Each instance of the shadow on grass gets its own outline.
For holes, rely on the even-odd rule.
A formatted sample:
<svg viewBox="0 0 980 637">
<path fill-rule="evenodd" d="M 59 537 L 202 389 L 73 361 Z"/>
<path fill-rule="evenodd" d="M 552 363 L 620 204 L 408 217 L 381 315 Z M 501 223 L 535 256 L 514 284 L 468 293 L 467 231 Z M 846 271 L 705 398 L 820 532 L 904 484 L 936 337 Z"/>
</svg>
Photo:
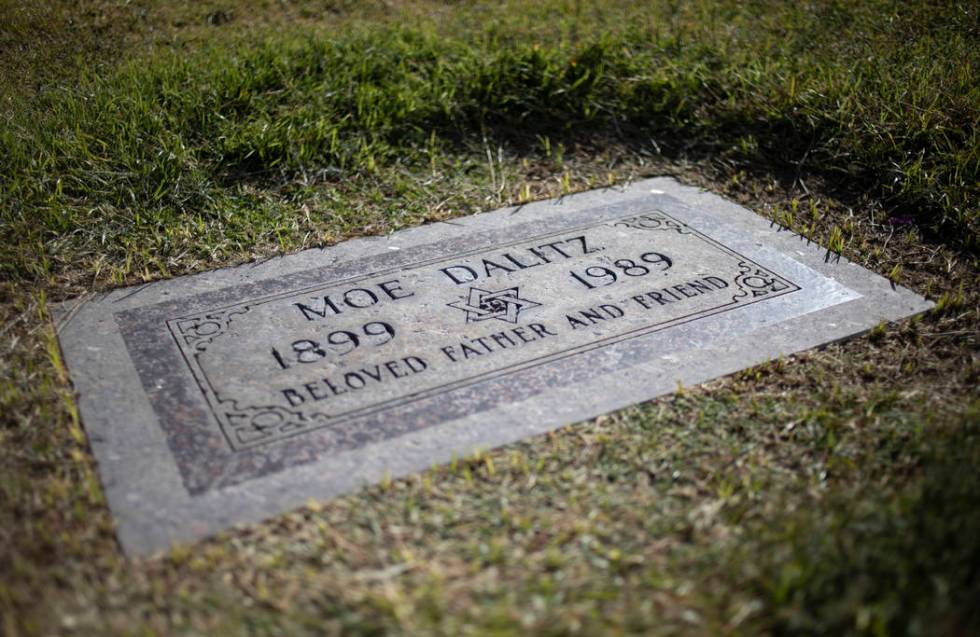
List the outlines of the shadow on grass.
<svg viewBox="0 0 980 637">
<path fill-rule="evenodd" d="M 955 426 L 934 430 L 918 461 L 920 476 L 894 493 L 835 493 L 814 509 L 770 521 L 757 532 L 766 539 L 751 563 L 760 564 L 760 574 L 754 584 L 770 609 L 778 634 L 968 635 L 980 627 L 980 611 L 974 602 L 980 598 L 980 471 L 980 405 L 973 405 Z M 874 488 L 865 483 L 853 488 L 869 491 Z"/>
</svg>

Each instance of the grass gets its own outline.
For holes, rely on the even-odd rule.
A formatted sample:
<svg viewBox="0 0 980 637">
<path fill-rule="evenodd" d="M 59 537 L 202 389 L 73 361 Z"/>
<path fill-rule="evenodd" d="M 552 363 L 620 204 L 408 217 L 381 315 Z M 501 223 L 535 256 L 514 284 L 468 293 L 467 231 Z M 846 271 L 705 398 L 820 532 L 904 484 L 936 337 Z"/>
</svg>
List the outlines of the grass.
<svg viewBox="0 0 980 637">
<path fill-rule="evenodd" d="M 234 250 L 282 234 L 281 206 L 266 204 L 271 185 L 295 207 L 314 197 L 315 185 L 389 176 L 399 166 L 415 172 L 466 156 L 479 157 L 484 139 L 520 154 L 554 151 L 570 143 L 612 138 L 672 155 L 693 154 L 846 177 L 850 186 L 874 194 L 896 218 L 913 217 L 932 231 L 962 235 L 968 249 L 976 249 L 978 182 L 978 60 L 967 13 L 921 10 L 900 15 L 877 33 L 867 31 L 871 16 L 828 7 L 810 11 L 704 5 L 687 30 L 667 22 L 589 33 L 584 28 L 573 42 L 555 34 L 512 32 L 506 22 L 487 28 L 457 26 L 450 38 L 435 25 L 346 27 L 327 37 L 321 32 L 201 46 L 195 51 L 157 55 L 148 67 L 143 59 L 31 97 L 31 107 L 12 108 L 3 137 L 6 237 L 17 249 L 2 260 L 10 276 L 47 276 L 50 241 L 71 241 L 73 251 L 92 250 L 94 241 L 117 246 L 118 255 L 132 255 L 126 267 L 162 271 L 158 261 L 188 249 L 203 257 L 219 235 L 234 237 Z M 850 37 L 851 56 L 831 56 Z M 920 20 L 935 29 L 921 34 Z M 145 245 L 143 256 L 130 245 Z"/>
<path fill-rule="evenodd" d="M 9 634 L 554 634 L 970 634 L 980 626 L 971 602 L 980 593 L 978 392 L 980 129 L 980 11 L 957 3 L 618 2 L 456 3 L 93 3 L 82 7 L 66 0 L 29 7 L 0 3 L 0 98 L 0 318 L 0 629 Z M 128 562 L 120 556 L 47 311 L 47 300 L 185 273 L 654 174 L 667 174 L 711 188 L 938 302 L 931 315 L 634 408 L 331 501 L 151 559 Z"/>
</svg>

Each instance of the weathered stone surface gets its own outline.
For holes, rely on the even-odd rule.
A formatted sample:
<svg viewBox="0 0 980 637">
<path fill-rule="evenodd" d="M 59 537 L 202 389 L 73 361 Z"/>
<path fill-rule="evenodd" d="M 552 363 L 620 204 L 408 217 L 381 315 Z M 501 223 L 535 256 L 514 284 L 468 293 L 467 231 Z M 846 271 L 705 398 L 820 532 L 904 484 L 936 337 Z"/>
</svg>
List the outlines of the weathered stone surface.
<svg viewBox="0 0 980 637">
<path fill-rule="evenodd" d="M 783 355 L 864 331 L 877 323 L 926 310 L 930 303 L 714 195 L 655 178 L 620 190 L 599 191 L 498 211 L 238 267 L 121 290 L 63 304 L 59 324 L 62 347 L 124 548 L 132 553 L 147 552 L 290 509 L 312 498 L 326 498 L 389 475 L 399 476 L 474 450 L 502 444 L 637 402 Z"/>
</svg>

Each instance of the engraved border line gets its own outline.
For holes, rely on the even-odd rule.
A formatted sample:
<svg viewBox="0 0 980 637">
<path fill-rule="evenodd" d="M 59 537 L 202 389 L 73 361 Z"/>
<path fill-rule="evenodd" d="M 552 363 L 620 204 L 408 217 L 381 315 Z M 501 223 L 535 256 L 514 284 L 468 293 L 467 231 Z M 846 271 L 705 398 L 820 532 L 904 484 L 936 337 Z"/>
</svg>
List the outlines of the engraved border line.
<svg viewBox="0 0 980 637">
<path fill-rule="evenodd" d="M 629 331 L 568 349 L 527 360 L 476 375 L 328 417 L 330 420 L 284 435 L 245 444 L 234 442 L 223 426 L 218 427 L 232 451 L 239 452 L 269 444 L 274 444 L 327 427 L 343 419 L 362 417 L 485 381 L 494 379 L 576 355 L 704 318 L 796 292 L 802 289 L 798 284 L 708 236 L 662 210 L 656 209 L 646 212 L 637 212 L 599 222 L 581 225 L 501 244 L 494 244 L 464 253 L 448 255 L 333 281 L 326 283 L 222 306 L 166 320 L 167 326 L 215 418 L 222 424 L 218 406 L 213 403 L 211 396 L 220 403 L 218 394 L 200 363 L 189 360 L 172 325 L 179 321 L 244 305 L 257 306 L 306 292 L 323 290 L 396 272 L 416 269 L 452 258 L 462 258 L 581 230 L 609 225 L 652 212 L 660 213 L 691 231 L 692 235 L 729 255 L 742 259 L 790 284 L 793 288 L 743 303 L 733 300 L 721 305 Z M 203 387 L 198 369 L 208 388 Z"/>
</svg>

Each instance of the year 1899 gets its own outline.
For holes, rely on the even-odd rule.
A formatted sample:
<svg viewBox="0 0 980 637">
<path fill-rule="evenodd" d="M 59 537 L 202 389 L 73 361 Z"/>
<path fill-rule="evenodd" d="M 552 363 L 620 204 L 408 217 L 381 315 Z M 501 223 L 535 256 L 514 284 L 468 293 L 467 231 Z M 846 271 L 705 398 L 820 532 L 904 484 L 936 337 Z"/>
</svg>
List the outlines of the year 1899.
<svg viewBox="0 0 980 637">
<path fill-rule="evenodd" d="M 373 321 L 364 324 L 354 330 L 336 330 L 327 334 L 325 340 L 317 341 L 310 339 L 302 339 L 292 342 L 288 351 L 282 352 L 272 347 L 271 354 L 280 368 L 289 369 L 294 363 L 314 363 L 331 355 L 340 356 L 347 354 L 364 345 L 381 346 L 395 338 L 395 328 L 387 322 Z"/>
</svg>

